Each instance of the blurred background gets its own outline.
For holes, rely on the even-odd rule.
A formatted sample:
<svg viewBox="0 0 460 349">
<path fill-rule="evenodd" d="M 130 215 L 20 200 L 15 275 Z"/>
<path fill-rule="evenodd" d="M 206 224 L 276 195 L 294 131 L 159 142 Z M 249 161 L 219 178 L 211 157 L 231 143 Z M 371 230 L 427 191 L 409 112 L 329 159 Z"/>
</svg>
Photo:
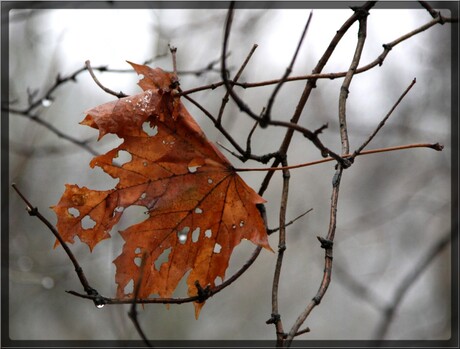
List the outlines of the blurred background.
<svg viewBox="0 0 460 349">
<path fill-rule="evenodd" d="M 414 143 L 443 143 L 445 150 L 416 149 L 359 157 L 351 168 L 344 171 L 339 200 L 332 282 L 323 300 L 303 325 L 312 330 L 297 339 L 360 340 L 364 339 L 447 340 L 457 325 L 451 323 L 451 259 L 449 239 L 451 227 L 451 24 L 437 25 L 401 43 L 391 51 L 382 65 L 353 78 L 346 107 L 351 149 L 356 149 L 370 134 L 414 78 L 418 81 L 370 145 L 368 149 Z M 202 70 L 220 57 L 226 9 L 167 9 L 165 2 L 153 9 L 116 9 L 117 2 L 110 2 L 105 9 L 18 9 L 9 11 L 9 54 L 10 108 L 25 110 L 30 101 L 42 100 L 33 113 L 64 134 L 83 141 L 100 154 L 121 143 L 111 134 L 96 143 L 97 131 L 79 124 L 87 109 L 115 99 L 95 85 L 87 71 L 77 75 L 75 80 L 61 85 L 49 96 L 44 95 L 60 76 L 71 76 L 89 59 L 93 67 L 105 66 L 115 70 L 130 70 L 126 60 L 139 63 L 154 59 L 149 65 L 171 71 L 172 63 L 168 43 L 177 48 L 177 63 L 183 90 L 220 81 L 219 63 L 206 72 Z M 29 217 L 20 198 L 9 187 L 9 337 L 17 340 L 66 339 L 105 340 L 140 339 L 127 315 L 128 305 L 111 305 L 97 310 L 92 302 L 67 294 L 65 290 L 83 291 L 72 266 L 62 248 L 53 249 L 54 237 L 38 219 Z M 274 327 L 265 323 L 271 315 L 271 291 L 276 255 L 264 250 L 253 265 L 237 282 L 207 301 L 198 320 L 194 320 L 194 305 L 145 305 L 138 318 L 149 339 L 275 339 Z M 34 205 L 54 224 L 57 219 L 49 207 L 57 203 L 67 182 L 99 190 L 112 188 L 116 182 L 99 169 L 89 169 L 92 154 L 24 115 L 10 112 L 9 125 L 10 183 L 14 182 Z M 314 209 L 287 229 L 287 242 L 279 295 L 279 309 L 286 332 L 317 291 L 323 274 L 324 253 L 315 237 L 327 235 L 334 163 L 292 170 L 287 220 Z M 279 9 L 262 7 L 236 10 L 229 45 L 228 65 L 234 75 L 252 47 L 259 44 L 240 81 L 255 82 L 280 78 L 289 64 L 311 8 Z M 372 62 L 382 51 L 382 46 L 432 20 L 428 12 L 413 2 L 410 9 L 383 9 L 380 4 L 370 11 L 366 42 L 360 66 Z M 124 217 L 112 232 L 112 238 L 101 243 L 92 252 L 78 240 L 71 246 L 92 286 L 106 297 L 115 297 L 114 260 L 121 251 L 122 241 L 118 233 L 137 219 L 134 211 L 132 217 Z M 313 9 L 313 18 L 291 76 L 309 74 L 340 27 L 353 13 L 345 4 L 340 9 Z M 299 122 L 313 131 L 327 122 L 329 126 L 320 137 L 324 144 L 339 153 L 338 101 L 342 79 L 318 81 Z M 358 26 L 355 22 L 340 43 L 322 72 L 347 71 L 356 45 Z M 271 113 L 276 119 L 289 121 L 306 82 L 285 83 Z M 229 102 L 222 123 L 243 148 L 253 121 Z M 108 88 L 128 94 L 140 93 L 135 72 L 96 72 L 98 79 Z M 252 139 L 253 153 L 260 155 L 278 150 L 286 129 L 271 127 L 256 130 Z M 289 165 L 320 159 L 320 152 L 305 138 L 295 135 L 288 154 Z M 269 227 L 277 228 L 282 178 L 280 173 L 276 173 L 265 195 Z M 236 90 L 255 112 L 262 110 L 275 85 Z M 232 148 L 204 114 L 186 100 L 182 100 L 210 139 Z M 225 90 L 220 88 L 191 95 L 216 116 Z M 255 246 L 243 241 L 235 250 L 226 277 L 231 276 L 249 258 Z M 242 173 L 242 178 L 258 191 L 264 172 Z M 408 279 L 426 258 L 431 260 L 414 281 Z M 253 162 L 242 163 L 226 152 L 235 167 L 261 166 Z M 187 295 L 184 281 L 174 293 L 177 297 Z M 270 245 L 277 250 L 278 234 L 270 235 Z"/>
</svg>

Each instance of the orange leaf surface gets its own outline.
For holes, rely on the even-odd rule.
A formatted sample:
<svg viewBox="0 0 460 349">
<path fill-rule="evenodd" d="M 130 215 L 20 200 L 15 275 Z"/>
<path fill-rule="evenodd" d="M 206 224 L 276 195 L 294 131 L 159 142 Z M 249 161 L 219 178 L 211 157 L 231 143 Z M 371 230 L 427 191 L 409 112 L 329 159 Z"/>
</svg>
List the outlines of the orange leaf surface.
<svg viewBox="0 0 460 349">
<path fill-rule="evenodd" d="M 97 166 L 119 181 L 114 190 L 98 191 L 75 185 L 68 185 L 59 203 L 53 208 L 58 217 L 57 228 L 66 242 L 74 242 L 75 235 L 92 250 L 97 243 L 110 237 L 110 230 L 120 219 L 125 209 L 133 205 L 145 206 L 147 216 L 145 220 L 120 232 L 125 242 L 121 254 L 114 261 L 116 268 L 117 297 L 133 296 L 124 290 L 131 281 L 135 284 L 140 276 L 140 262 L 145 251 L 146 257 L 139 294 L 140 299 L 153 295 L 171 297 L 180 280 L 190 271 L 187 281 L 189 296 L 197 295 L 196 280 L 203 288 L 209 285 L 214 288 L 217 277 L 224 280 L 232 250 L 243 238 L 270 250 L 264 223 L 256 205 L 266 202 L 242 180 L 225 157 L 207 138 L 176 95 L 174 75 L 164 71 L 130 63 L 138 73 L 145 77 L 138 83 L 145 92 L 96 107 L 88 112 L 86 118 L 80 123 L 99 129 L 99 139 L 107 133 L 114 133 L 125 140 L 121 145 L 103 155 L 97 156 L 90 163 L 91 167 Z M 131 160 L 120 166 L 115 161 L 122 150 L 131 154 Z M 88 216 L 95 226 L 84 229 L 81 221 Z M 196 317 L 204 303 L 195 303 Z"/>
</svg>

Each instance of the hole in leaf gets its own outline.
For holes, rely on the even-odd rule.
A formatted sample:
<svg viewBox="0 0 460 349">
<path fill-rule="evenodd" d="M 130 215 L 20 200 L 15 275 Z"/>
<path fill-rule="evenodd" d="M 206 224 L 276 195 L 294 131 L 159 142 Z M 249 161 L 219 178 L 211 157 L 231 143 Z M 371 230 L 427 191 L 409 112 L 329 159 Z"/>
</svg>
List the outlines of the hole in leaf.
<svg viewBox="0 0 460 349">
<path fill-rule="evenodd" d="M 123 215 L 120 220 L 117 224 L 117 230 L 123 230 L 135 224 L 143 222 L 146 218 L 144 213 L 145 211 L 145 207 L 140 205 L 131 205 L 131 206 L 124 208 L 121 206 L 118 207 L 113 211 L 118 213 L 123 212 Z"/>
<path fill-rule="evenodd" d="M 154 264 L 155 269 L 158 271 L 159 271 L 162 264 L 168 260 L 169 255 L 171 251 L 171 248 L 167 248 L 169 249 L 165 249 L 155 261 Z"/>
<path fill-rule="evenodd" d="M 187 239 L 187 235 L 190 230 L 190 227 L 186 226 L 188 227 L 185 227 L 179 231 L 178 232 L 178 238 L 180 243 L 183 244 L 185 243 Z"/>
<path fill-rule="evenodd" d="M 141 248 L 139 247 L 138 246 L 135 250 L 135 254 L 140 254 L 141 252 Z"/>
<path fill-rule="evenodd" d="M 214 181 L 210 178 L 207 179 L 209 180 L 207 180 L 209 184 L 212 184 L 213 182 Z"/>
<path fill-rule="evenodd" d="M 220 253 L 222 246 L 220 244 L 216 243 L 214 247 L 213 252 L 217 254 Z"/>
<path fill-rule="evenodd" d="M 205 235 L 208 239 L 209 238 L 212 236 L 212 231 L 209 229 L 205 231 Z"/>
<path fill-rule="evenodd" d="M 221 277 L 219 276 L 217 276 L 214 281 L 215 286 L 220 286 L 218 285 L 222 284 L 223 281 Z"/>
<path fill-rule="evenodd" d="M 115 161 L 118 166 L 121 166 L 131 161 L 132 159 L 132 155 L 128 152 L 124 150 L 119 150 L 117 155 L 113 160 L 114 165 L 115 163 Z"/>
<path fill-rule="evenodd" d="M 136 266 L 140 267 L 142 262 L 142 258 L 140 257 L 135 257 L 134 260 L 134 264 L 135 262 Z"/>
<path fill-rule="evenodd" d="M 157 135 L 158 133 L 158 128 L 156 125 L 153 127 L 150 126 L 149 122 L 144 122 L 142 126 L 144 132 L 148 134 L 147 135 L 152 137 Z"/>
<path fill-rule="evenodd" d="M 196 242 L 198 240 L 200 233 L 200 229 L 198 226 L 192 233 L 192 242 Z"/>
<path fill-rule="evenodd" d="M 78 211 L 76 208 L 71 207 L 71 208 L 68 209 L 68 213 L 74 217 L 79 217 L 80 215 L 79 209 Z"/>
<path fill-rule="evenodd" d="M 92 229 L 96 224 L 96 222 L 88 215 L 86 215 L 81 221 L 81 225 L 83 229 Z"/>
<path fill-rule="evenodd" d="M 195 213 L 199 214 L 203 213 L 203 210 L 201 208 L 197 207 L 195 210 Z"/>
<path fill-rule="evenodd" d="M 188 171 L 191 173 L 195 173 L 200 166 L 188 166 Z"/>
<path fill-rule="evenodd" d="M 145 192 L 141 194 L 140 199 L 145 199 L 147 195 Z"/>
<path fill-rule="evenodd" d="M 124 288 L 124 294 L 129 294 L 133 292 L 134 284 L 133 280 L 130 280 L 126 286 Z"/>
</svg>

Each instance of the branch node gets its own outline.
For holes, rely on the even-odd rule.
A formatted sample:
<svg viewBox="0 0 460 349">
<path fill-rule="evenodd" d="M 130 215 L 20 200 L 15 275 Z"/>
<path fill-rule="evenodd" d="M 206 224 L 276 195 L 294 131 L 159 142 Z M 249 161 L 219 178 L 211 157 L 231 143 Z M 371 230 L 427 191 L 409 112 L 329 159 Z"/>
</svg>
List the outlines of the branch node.
<svg viewBox="0 0 460 349">
<path fill-rule="evenodd" d="M 326 249 L 331 249 L 333 246 L 333 241 L 332 241 L 328 239 L 323 238 L 319 236 L 317 236 L 317 238 L 321 244 L 321 248 Z"/>
<path fill-rule="evenodd" d="M 317 296 L 313 297 L 312 300 L 315 304 L 315 305 L 319 305 L 321 302 L 321 298 L 318 294 Z"/>
<path fill-rule="evenodd" d="M 197 302 L 200 303 L 202 303 L 206 301 L 211 295 L 210 285 L 208 285 L 203 289 L 198 280 L 196 280 L 195 283 L 194 283 L 197 289 L 198 295 L 197 293 L 198 298 Z"/>
<path fill-rule="evenodd" d="M 325 123 L 325 124 L 320 127 L 321 128 L 316 129 L 313 133 L 317 136 L 322 133 L 322 131 L 328 128 L 328 123 Z"/>
<path fill-rule="evenodd" d="M 27 207 L 27 211 L 30 216 L 36 216 L 38 212 L 38 208 L 36 207 Z"/>
<path fill-rule="evenodd" d="M 278 323 L 281 319 L 281 318 L 280 314 L 274 313 L 272 313 L 270 318 L 266 321 L 266 324 L 274 324 Z"/>
</svg>

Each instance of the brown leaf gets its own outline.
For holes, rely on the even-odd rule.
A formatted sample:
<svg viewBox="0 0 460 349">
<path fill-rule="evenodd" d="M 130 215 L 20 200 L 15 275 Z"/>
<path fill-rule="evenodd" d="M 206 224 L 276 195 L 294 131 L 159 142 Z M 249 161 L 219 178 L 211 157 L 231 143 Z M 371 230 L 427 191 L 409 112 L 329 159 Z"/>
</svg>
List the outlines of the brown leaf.
<svg viewBox="0 0 460 349">
<path fill-rule="evenodd" d="M 120 232 L 125 241 L 122 252 L 115 260 L 116 269 L 117 297 L 132 296 L 125 289 L 130 282 L 136 283 L 140 275 L 140 260 L 145 250 L 147 256 L 139 294 L 142 299 L 156 294 L 162 297 L 171 297 L 180 280 L 190 271 L 187 281 L 189 296 L 197 295 L 196 280 L 203 288 L 209 285 L 213 288 L 218 277 L 224 280 L 230 257 L 235 246 L 244 238 L 270 250 L 264 223 L 256 205 L 266 202 L 242 180 L 222 153 L 209 141 L 175 94 L 175 80 L 172 74 L 131 63 L 137 72 L 145 76 L 139 84 L 145 91 L 141 94 L 125 98 L 99 106 L 89 111 L 82 124 L 99 129 L 99 138 L 110 132 L 124 139 L 121 145 L 105 154 L 94 158 L 90 163 L 91 167 L 98 166 L 111 176 L 120 180 L 114 189 L 106 191 L 95 191 L 69 184 L 59 203 L 53 208 L 58 217 L 58 229 L 65 241 L 73 242 L 76 235 L 92 249 L 100 241 L 110 236 L 109 232 L 122 216 L 125 209 L 133 205 L 143 206 L 146 210 L 146 219 Z M 129 152 L 131 160 L 120 166 L 115 161 L 121 151 Z M 96 223 L 91 228 L 83 229 L 81 222 L 86 215 Z M 196 317 L 204 303 L 195 303 Z M 69 209 L 77 209 L 79 214 L 71 214 Z"/>
</svg>

